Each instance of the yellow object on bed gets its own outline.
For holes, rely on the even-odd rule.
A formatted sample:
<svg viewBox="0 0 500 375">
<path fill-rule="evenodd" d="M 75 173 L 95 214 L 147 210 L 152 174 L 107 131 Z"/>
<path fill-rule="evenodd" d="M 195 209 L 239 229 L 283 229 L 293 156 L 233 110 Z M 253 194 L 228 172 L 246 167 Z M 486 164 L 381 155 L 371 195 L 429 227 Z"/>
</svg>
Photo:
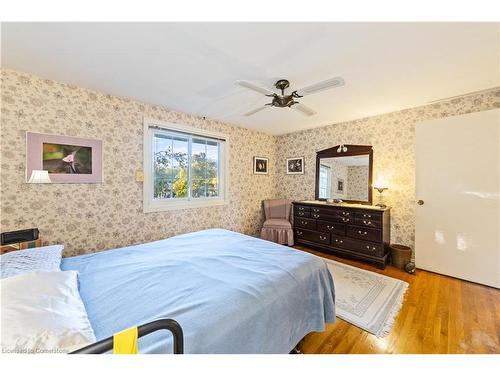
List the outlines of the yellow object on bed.
<svg viewBox="0 0 500 375">
<path fill-rule="evenodd" d="M 135 326 L 120 332 L 113 335 L 113 354 L 138 354 L 138 330 L 137 326 Z"/>
</svg>

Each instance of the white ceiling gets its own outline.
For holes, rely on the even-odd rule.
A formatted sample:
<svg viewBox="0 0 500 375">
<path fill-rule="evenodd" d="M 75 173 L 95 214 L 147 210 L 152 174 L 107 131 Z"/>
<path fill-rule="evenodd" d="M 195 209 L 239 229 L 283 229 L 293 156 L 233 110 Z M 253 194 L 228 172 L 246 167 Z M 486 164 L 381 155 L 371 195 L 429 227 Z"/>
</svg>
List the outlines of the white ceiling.
<svg viewBox="0 0 500 375">
<path fill-rule="evenodd" d="M 44 77 L 146 102 L 197 115 L 216 119 L 273 134 L 280 134 L 417 106 L 431 101 L 500 85 L 499 23 L 99 23 L 2 23 L 2 67 L 33 73 Z M 277 79 L 287 78 L 294 90 L 334 76 L 343 76 L 346 86 L 322 92 L 300 99 L 318 113 L 310 118 L 288 108 L 271 108 L 246 118 L 242 114 L 269 101 L 266 97 L 234 85 L 235 80 L 249 80 L 270 87 Z"/>
</svg>

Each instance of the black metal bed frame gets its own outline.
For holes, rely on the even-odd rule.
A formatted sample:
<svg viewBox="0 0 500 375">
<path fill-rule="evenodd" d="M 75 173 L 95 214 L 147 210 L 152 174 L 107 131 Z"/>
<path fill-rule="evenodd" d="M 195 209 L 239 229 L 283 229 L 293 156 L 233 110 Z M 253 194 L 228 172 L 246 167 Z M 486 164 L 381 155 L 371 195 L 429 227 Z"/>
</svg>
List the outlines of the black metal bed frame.
<svg viewBox="0 0 500 375">
<path fill-rule="evenodd" d="M 138 338 L 150 334 L 159 330 L 165 329 L 171 332 L 173 336 L 173 354 L 183 354 L 184 350 L 183 333 L 182 329 L 178 322 L 172 319 L 161 319 L 139 326 L 138 327 Z M 101 354 L 109 351 L 113 349 L 113 337 L 110 337 L 74 351 L 68 354 Z"/>
</svg>

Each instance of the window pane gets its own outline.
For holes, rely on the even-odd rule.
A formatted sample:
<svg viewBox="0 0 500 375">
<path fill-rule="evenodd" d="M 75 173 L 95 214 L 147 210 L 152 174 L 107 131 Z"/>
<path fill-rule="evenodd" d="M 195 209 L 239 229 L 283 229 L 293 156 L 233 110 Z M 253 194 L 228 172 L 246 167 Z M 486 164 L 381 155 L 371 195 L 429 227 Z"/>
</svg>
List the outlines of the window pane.
<svg viewBox="0 0 500 375">
<path fill-rule="evenodd" d="M 201 139 L 193 138 L 192 144 L 191 167 L 191 171 L 192 175 L 191 180 L 191 194 L 193 198 L 210 197 L 215 197 L 219 196 L 218 187 L 219 146 L 217 142 Z"/>
<path fill-rule="evenodd" d="M 330 177 L 329 179 L 330 170 L 329 168 L 322 165 L 320 165 L 319 187 L 319 198 L 324 198 L 329 199 L 330 197 L 330 190 L 329 183 Z"/>
<path fill-rule="evenodd" d="M 169 169 L 171 166 L 171 151 L 172 141 L 170 136 L 155 134 L 153 141 L 154 148 L 153 159 L 154 185 L 154 198 L 171 198 L 171 183 L 167 180 L 170 176 Z"/>
<path fill-rule="evenodd" d="M 173 183 L 172 188 L 172 198 L 188 198 L 188 139 L 179 137 L 173 137 L 172 174 L 172 179 Z"/>
<path fill-rule="evenodd" d="M 161 199 L 176 198 L 187 197 L 187 183 L 188 179 L 187 168 L 187 154 L 188 138 L 174 136 L 166 134 L 155 134 L 153 142 L 154 146 L 153 162 L 154 174 L 154 198 Z"/>
<path fill-rule="evenodd" d="M 219 195 L 218 186 L 219 178 L 219 145 L 217 142 L 207 141 L 207 171 L 206 175 L 207 193 L 207 197 L 215 197 Z"/>
</svg>

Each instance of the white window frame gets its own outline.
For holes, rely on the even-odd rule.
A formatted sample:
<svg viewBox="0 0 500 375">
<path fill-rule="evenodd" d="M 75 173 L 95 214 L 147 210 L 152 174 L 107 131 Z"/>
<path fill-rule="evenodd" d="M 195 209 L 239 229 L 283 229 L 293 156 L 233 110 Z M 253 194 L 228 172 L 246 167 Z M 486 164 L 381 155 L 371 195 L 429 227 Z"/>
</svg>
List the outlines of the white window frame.
<svg viewBox="0 0 500 375">
<path fill-rule="evenodd" d="M 326 187 L 325 189 L 327 193 L 327 195 L 326 199 L 331 199 L 332 195 L 331 189 L 332 187 L 331 183 L 332 185 L 331 167 L 324 165 L 320 164 L 320 176 L 319 178 L 320 186 L 318 187 L 318 193 L 320 197 L 321 195 L 319 192 L 321 189 L 321 168 L 323 168 L 327 169 L 326 176 Z"/>
<path fill-rule="evenodd" d="M 143 209 L 144 213 L 157 212 L 184 209 L 206 207 L 224 205 L 229 203 L 229 167 L 230 157 L 229 136 L 225 134 L 205 130 L 190 126 L 177 124 L 148 118 L 144 118 L 143 159 L 144 182 L 143 183 Z M 153 146 L 152 141 L 155 130 L 176 131 L 187 133 L 195 137 L 197 136 L 225 140 L 220 144 L 219 151 L 219 197 L 197 198 L 154 199 L 154 180 L 152 157 Z"/>
</svg>

